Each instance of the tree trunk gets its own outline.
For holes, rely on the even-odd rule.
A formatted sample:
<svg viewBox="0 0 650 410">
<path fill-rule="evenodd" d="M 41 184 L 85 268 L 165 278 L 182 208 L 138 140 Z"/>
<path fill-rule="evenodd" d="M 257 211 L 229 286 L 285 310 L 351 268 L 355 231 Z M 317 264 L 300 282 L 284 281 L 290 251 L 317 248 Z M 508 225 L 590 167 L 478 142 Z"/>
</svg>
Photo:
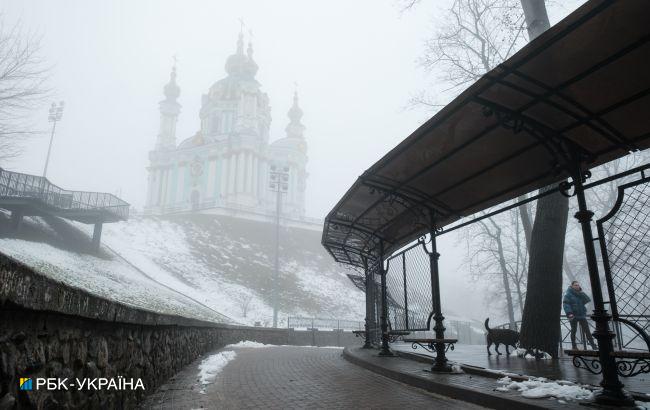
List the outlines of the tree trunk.
<svg viewBox="0 0 650 410">
<path fill-rule="evenodd" d="M 523 228 L 527 251 L 530 251 L 530 245 L 532 229 L 532 223 L 530 214 L 530 210 L 528 204 L 521 204 L 518 208 Z M 523 195 L 518 198 L 519 201 L 526 199 L 526 195 Z"/>
<path fill-rule="evenodd" d="M 520 314 L 523 318 L 523 308 L 524 304 L 523 300 L 523 296 L 521 288 L 521 283 L 522 282 L 518 281 L 516 283 L 516 288 L 518 297 L 518 301 L 519 305 Z"/>
<path fill-rule="evenodd" d="M 531 41 L 549 28 L 550 28 L 550 24 L 547 13 L 544 0 L 520 0 L 526 21 L 529 38 L 529 41 Z"/>
<path fill-rule="evenodd" d="M 502 241 L 501 240 L 501 230 L 491 219 L 490 221 L 495 226 L 496 230 L 495 238 L 497 243 L 497 249 L 499 257 L 499 263 L 502 271 L 502 275 L 503 285 L 506 297 L 507 308 L 509 319 L 509 327 L 514 330 L 516 327 L 514 314 L 514 310 L 511 292 L 508 275 L 508 271 L 505 259 Z"/>
<path fill-rule="evenodd" d="M 560 340 L 559 327 L 561 311 L 562 289 L 562 271 L 564 247 L 568 214 L 568 198 L 557 192 L 540 199 L 538 203 L 533 230 L 531 237 L 531 250 L 530 254 L 526 297 L 523 314 L 520 341 L 521 347 L 531 350 L 538 349 L 547 352 L 553 357 L 557 357 L 558 340 Z M 542 192 L 551 188 L 547 187 L 541 190 Z"/>
<path fill-rule="evenodd" d="M 566 257 L 566 253 L 565 251 L 564 258 L 564 263 L 563 268 L 569 282 L 572 282 L 576 280 L 576 277 L 571 266 L 567 261 Z"/>
<path fill-rule="evenodd" d="M 568 213 L 568 198 L 558 193 L 541 198 L 538 202 L 530 243 L 528 278 L 520 341 L 521 346 L 528 349 L 539 349 L 557 357 L 560 334 L 560 316 L 561 312 L 563 259 Z M 525 17 L 530 42 L 550 27 L 544 0 L 520 0 Z M 548 187 L 539 191 L 543 192 L 552 187 Z"/>
</svg>

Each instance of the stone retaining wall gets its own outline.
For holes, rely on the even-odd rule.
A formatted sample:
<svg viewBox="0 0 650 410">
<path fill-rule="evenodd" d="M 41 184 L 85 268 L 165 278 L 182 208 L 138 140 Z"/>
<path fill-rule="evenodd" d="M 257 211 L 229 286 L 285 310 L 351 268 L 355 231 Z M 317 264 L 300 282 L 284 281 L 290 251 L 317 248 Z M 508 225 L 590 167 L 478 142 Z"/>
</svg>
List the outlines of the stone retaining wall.
<svg viewBox="0 0 650 410">
<path fill-rule="evenodd" d="M 9 408 L 131 408 L 182 368 L 204 353 L 241 340 L 252 340 L 269 344 L 321 345 L 346 345 L 361 343 L 349 332 L 301 331 L 217 324 L 141 310 L 94 296 L 82 290 L 71 288 L 34 272 L 27 267 L 5 256 L 0 254 L 0 409 Z M 141 379 L 145 389 L 125 390 L 108 389 L 79 391 L 75 387 L 68 390 L 36 390 L 36 378 L 84 379 L 115 378 L 119 381 L 119 377 L 129 380 Z M 31 377 L 34 384 L 32 391 L 19 391 L 20 377 Z"/>
</svg>

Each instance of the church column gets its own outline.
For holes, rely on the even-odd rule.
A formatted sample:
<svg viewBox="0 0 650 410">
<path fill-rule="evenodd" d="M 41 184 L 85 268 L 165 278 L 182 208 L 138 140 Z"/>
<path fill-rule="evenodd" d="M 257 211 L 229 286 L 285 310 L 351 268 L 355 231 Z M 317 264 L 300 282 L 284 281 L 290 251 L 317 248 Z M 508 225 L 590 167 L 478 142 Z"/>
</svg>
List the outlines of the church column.
<svg viewBox="0 0 650 410">
<path fill-rule="evenodd" d="M 246 150 L 243 153 L 243 167 L 242 165 L 243 170 L 242 177 L 243 177 L 242 186 L 242 192 L 247 194 L 249 190 L 249 181 L 248 183 L 249 175 L 249 154 Z"/>
<path fill-rule="evenodd" d="M 180 165 L 178 165 L 177 172 L 177 182 L 176 193 L 175 198 L 176 196 L 176 202 L 181 202 L 184 200 L 184 196 L 185 174 L 185 170 L 184 166 Z"/>
<path fill-rule="evenodd" d="M 251 194 L 252 196 L 253 192 L 253 156 L 251 152 L 250 151 L 247 155 L 247 193 Z"/>
<path fill-rule="evenodd" d="M 156 171 L 156 198 L 155 203 L 157 206 L 161 206 L 162 200 L 162 191 L 163 187 L 162 182 L 163 184 L 162 177 L 162 169 L 158 168 Z"/>
<path fill-rule="evenodd" d="M 228 187 L 227 183 L 228 163 L 228 158 L 225 156 L 221 156 L 221 166 L 220 168 L 221 172 L 220 179 L 221 177 L 221 182 L 219 186 L 219 190 L 217 194 L 220 198 L 226 196 Z"/>
<path fill-rule="evenodd" d="M 253 155 L 252 168 L 252 191 L 255 198 L 259 198 L 258 185 L 259 180 L 258 167 L 258 163 L 259 159 L 258 159 L 257 155 Z M 257 203 L 256 206 L 258 205 Z"/>
<path fill-rule="evenodd" d="M 214 158 L 209 158 L 208 161 L 207 177 L 206 198 L 211 198 L 215 196 L 214 188 L 216 161 Z"/>
<path fill-rule="evenodd" d="M 150 167 L 148 171 L 148 175 L 147 198 L 147 206 L 149 207 L 153 205 L 154 205 L 153 198 L 153 194 L 155 190 L 155 184 L 154 186 L 155 180 L 155 175 L 154 170 Z"/>
<path fill-rule="evenodd" d="M 245 153 L 241 152 L 238 154 L 237 175 L 237 181 L 236 192 L 240 193 L 243 192 L 244 169 L 244 154 Z"/>
<path fill-rule="evenodd" d="M 231 195 L 235 192 L 236 174 L 236 164 L 237 156 L 235 153 L 231 153 L 230 157 L 229 158 L 229 187 L 228 191 L 229 195 Z"/>
<path fill-rule="evenodd" d="M 161 207 L 164 207 L 166 203 L 167 189 L 168 176 L 168 172 L 166 168 L 162 169 L 161 170 L 161 194 L 160 203 Z"/>
</svg>

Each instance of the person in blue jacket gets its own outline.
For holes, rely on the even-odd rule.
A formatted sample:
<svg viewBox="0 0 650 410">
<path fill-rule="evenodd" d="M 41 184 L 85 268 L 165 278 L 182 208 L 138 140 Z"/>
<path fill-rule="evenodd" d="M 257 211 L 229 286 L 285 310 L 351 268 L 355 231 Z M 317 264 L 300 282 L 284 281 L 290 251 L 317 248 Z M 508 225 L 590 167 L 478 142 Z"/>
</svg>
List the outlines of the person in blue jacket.
<svg viewBox="0 0 650 410">
<path fill-rule="evenodd" d="M 597 350 L 586 318 L 587 310 L 585 305 L 591 301 L 590 297 L 583 292 L 578 281 L 572 281 L 571 286 L 569 286 L 565 293 L 563 300 L 563 306 L 566 314 L 570 321 L 571 329 L 570 335 L 573 350 L 577 349 L 576 340 L 576 333 L 578 324 L 580 324 L 582 331 L 586 336 L 592 349 Z"/>
</svg>

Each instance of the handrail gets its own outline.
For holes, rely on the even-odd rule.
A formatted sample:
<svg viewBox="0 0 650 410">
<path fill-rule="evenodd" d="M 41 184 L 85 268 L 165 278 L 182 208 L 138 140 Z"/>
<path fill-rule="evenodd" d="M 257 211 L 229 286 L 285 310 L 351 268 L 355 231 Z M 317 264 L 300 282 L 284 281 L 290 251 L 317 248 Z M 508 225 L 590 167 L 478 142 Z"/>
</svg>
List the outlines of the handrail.
<svg viewBox="0 0 650 410">
<path fill-rule="evenodd" d="M 0 197 L 19 198 L 27 198 L 40 201 L 47 206 L 64 211 L 75 210 L 98 211 L 104 211 L 121 219 L 128 219 L 130 204 L 114 195 L 109 193 L 65 190 L 52 183 L 45 177 L 10 171 L 0 168 Z"/>
</svg>

